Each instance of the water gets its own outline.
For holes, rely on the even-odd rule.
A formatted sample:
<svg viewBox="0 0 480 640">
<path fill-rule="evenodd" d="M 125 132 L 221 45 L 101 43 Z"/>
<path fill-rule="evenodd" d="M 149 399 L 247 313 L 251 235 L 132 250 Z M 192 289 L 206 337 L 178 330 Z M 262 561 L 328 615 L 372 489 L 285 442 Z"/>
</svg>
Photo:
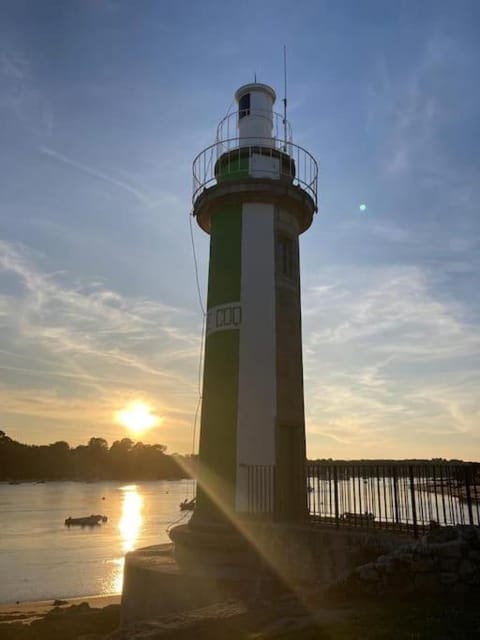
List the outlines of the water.
<svg viewBox="0 0 480 640">
<path fill-rule="evenodd" d="M 398 503 L 394 503 L 395 487 L 393 477 L 385 476 L 380 479 L 373 477 L 363 479 L 353 478 L 345 481 L 340 479 L 337 485 L 339 514 L 354 512 L 358 514 L 370 513 L 375 516 L 377 522 L 406 524 L 411 526 L 413 522 L 412 495 L 409 478 L 404 476 L 399 478 L 396 486 Z M 427 528 L 432 519 L 444 526 L 470 523 L 470 516 L 467 503 L 452 494 L 451 490 L 445 489 L 444 494 L 427 491 L 428 484 L 417 478 L 413 494 L 417 524 Z M 309 497 L 309 507 L 312 514 L 330 518 L 335 518 L 335 481 L 309 476 L 308 481 L 311 490 Z M 475 500 L 472 507 L 472 522 L 476 525 L 480 525 L 480 504 Z M 472 494 L 477 489 L 471 488 Z"/>
<path fill-rule="evenodd" d="M 51 482 L 43 484 L 23 483 L 19 485 L 0 484 L 0 603 L 120 593 L 122 587 L 124 554 L 135 548 L 168 542 L 167 527 L 184 516 L 188 519 L 188 512 L 180 512 L 178 503 L 194 494 L 193 482 L 189 480 L 173 481 L 141 482 L 134 484 L 115 482 L 78 483 L 74 482 Z M 106 514 L 109 522 L 94 528 L 66 527 L 63 522 L 68 516 L 77 517 L 92 514 Z"/>
</svg>

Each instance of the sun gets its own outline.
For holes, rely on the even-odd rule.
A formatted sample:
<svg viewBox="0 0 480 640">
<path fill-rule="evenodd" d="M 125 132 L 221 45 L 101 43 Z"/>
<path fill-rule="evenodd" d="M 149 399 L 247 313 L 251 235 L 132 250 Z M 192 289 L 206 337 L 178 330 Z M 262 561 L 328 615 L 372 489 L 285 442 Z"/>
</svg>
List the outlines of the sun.
<svg viewBox="0 0 480 640">
<path fill-rule="evenodd" d="M 116 412 L 115 416 L 117 421 L 129 430 L 133 435 L 140 435 L 152 428 L 161 422 L 161 418 L 152 413 L 151 407 L 146 403 L 139 401 L 133 401 L 124 408 Z"/>
</svg>

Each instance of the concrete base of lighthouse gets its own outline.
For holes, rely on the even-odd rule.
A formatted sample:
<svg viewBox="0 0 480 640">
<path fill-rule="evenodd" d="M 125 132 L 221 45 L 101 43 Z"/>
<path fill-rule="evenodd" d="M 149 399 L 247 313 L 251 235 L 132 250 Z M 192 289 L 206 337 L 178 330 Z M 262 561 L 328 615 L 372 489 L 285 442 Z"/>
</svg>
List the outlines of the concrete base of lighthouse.
<svg viewBox="0 0 480 640">
<path fill-rule="evenodd" d="M 191 572 L 182 570 L 175 559 L 174 544 L 165 544 L 138 549 L 126 555 L 125 570 L 121 606 L 121 629 L 127 630 L 140 621 L 158 618 L 171 613 L 191 610 L 221 601 L 233 596 L 238 596 L 241 585 L 238 581 L 230 578 L 226 570 L 223 579 L 213 571 Z"/>
<path fill-rule="evenodd" d="M 196 531 L 187 525 L 178 526 L 170 533 L 174 543 L 143 548 L 127 554 L 122 599 L 122 628 L 126 629 L 143 620 L 154 619 L 176 612 L 188 611 L 223 601 L 233 597 L 247 602 L 254 602 L 261 598 L 274 598 L 278 593 L 289 591 L 301 599 L 305 589 L 322 589 L 347 576 L 355 567 L 373 560 L 405 543 L 405 538 L 391 533 L 365 529 L 337 529 L 333 527 L 307 523 L 294 524 L 265 522 L 252 522 L 247 524 L 242 532 L 235 533 L 223 531 Z"/>
<path fill-rule="evenodd" d="M 139 621 L 162 616 L 170 613 L 189 610 L 226 600 L 231 597 L 248 600 L 265 589 L 271 593 L 282 588 L 275 576 L 245 536 L 220 529 L 193 531 L 187 524 L 172 529 L 171 536 L 174 543 L 143 548 L 127 554 L 125 562 L 124 583 L 122 595 L 122 627 L 127 628 Z"/>
</svg>

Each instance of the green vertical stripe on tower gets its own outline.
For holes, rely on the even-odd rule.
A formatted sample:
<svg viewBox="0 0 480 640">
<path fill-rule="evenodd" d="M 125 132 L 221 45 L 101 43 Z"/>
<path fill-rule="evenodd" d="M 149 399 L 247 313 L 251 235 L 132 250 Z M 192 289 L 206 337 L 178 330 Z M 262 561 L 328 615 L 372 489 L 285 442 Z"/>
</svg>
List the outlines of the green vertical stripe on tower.
<svg viewBox="0 0 480 640">
<path fill-rule="evenodd" d="M 238 402 L 239 338 L 239 328 L 213 332 L 206 338 L 200 448 L 199 454 L 202 464 L 200 486 L 197 496 L 197 515 L 208 520 L 220 516 L 219 509 L 209 495 L 213 495 L 222 505 L 220 510 L 234 510 L 235 499 L 237 423 Z M 240 300 L 241 276 L 242 204 L 226 207 L 212 215 L 211 224 L 209 279 L 207 308 Z"/>
<path fill-rule="evenodd" d="M 213 214 L 211 218 L 211 228 L 209 274 L 208 297 L 207 308 L 230 302 L 240 301 L 241 271 L 241 243 L 242 221 L 242 204 L 226 206 L 220 211 Z"/>
</svg>

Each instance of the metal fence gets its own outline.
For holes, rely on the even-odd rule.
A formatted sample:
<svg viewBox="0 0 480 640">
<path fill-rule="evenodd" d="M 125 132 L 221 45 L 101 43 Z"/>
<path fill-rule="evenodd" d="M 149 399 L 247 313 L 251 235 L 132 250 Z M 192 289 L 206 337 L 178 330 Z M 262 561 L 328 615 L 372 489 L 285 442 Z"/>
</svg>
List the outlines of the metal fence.
<svg viewBox="0 0 480 640">
<path fill-rule="evenodd" d="M 247 512 L 252 515 L 270 515 L 274 514 L 275 500 L 274 501 L 275 487 L 275 467 L 268 465 L 245 465 L 247 470 Z"/>
<path fill-rule="evenodd" d="M 432 527 L 465 524 L 480 525 L 480 465 L 472 463 L 408 463 L 336 462 L 323 461 L 307 464 L 307 485 L 309 514 L 313 520 L 338 526 L 365 527 L 410 531 L 416 536 Z"/>
<path fill-rule="evenodd" d="M 340 527 L 355 527 L 401 531 L 417 536 L 433 527 L 465 524 L 480 525 L 480 463 L 466 463 L 429 462 L 421 463 L 387 462 L 343 462 L 322 461 L 306 464 L 306 486 L 309 521 Z M 274 518 L 279 516 L 275 499 L 279 490 L 276 486 L 274 466 L 260 465 L 241 465 L 246 468 L 247 488 L 246 511 L 252 516 Z"/>
</svg>

